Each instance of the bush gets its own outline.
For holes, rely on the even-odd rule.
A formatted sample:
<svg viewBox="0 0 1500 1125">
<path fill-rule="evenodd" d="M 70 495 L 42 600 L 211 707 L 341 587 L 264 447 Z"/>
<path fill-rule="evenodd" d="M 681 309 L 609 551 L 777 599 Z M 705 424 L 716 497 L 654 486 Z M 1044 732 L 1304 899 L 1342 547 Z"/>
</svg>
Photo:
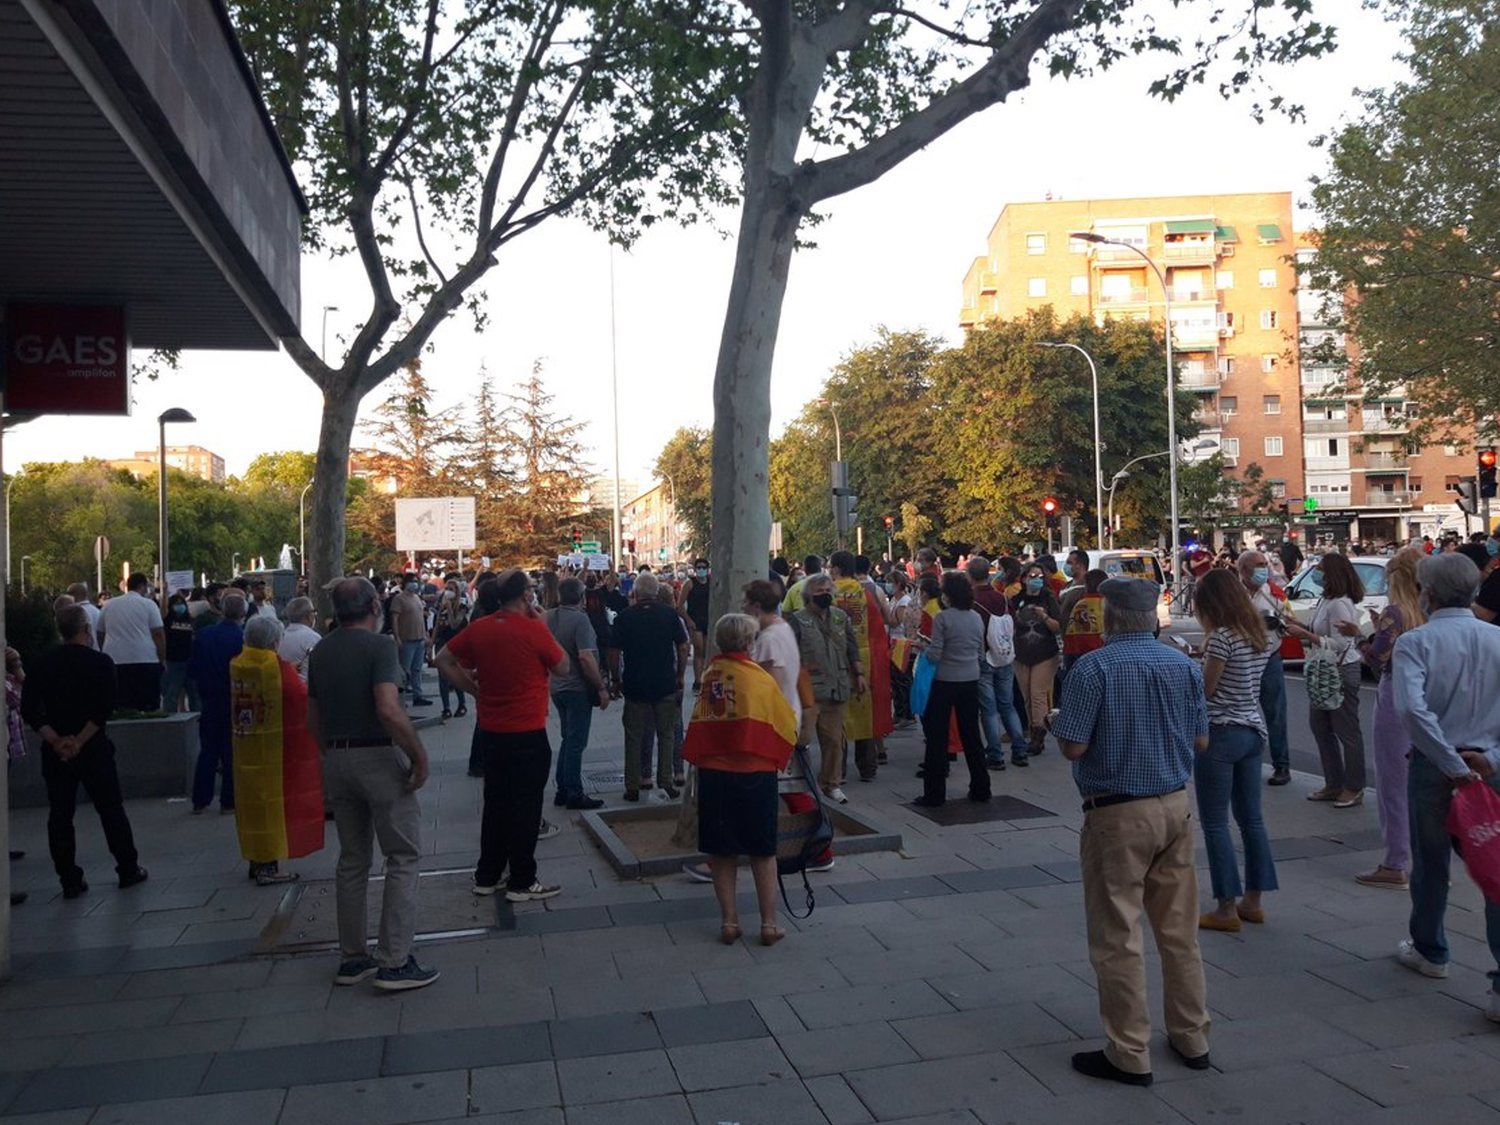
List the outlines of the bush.
<svg viewBox="0 0 1500 1125">
<path fill-rule="evenodd" d="M 41 589 L 33 589 L 23 596 L 8 589 L 5 600 L 5 634 L 7 643 L 20 653 L 24 667 L 32 667 L 43 654 L 60 643 L 52 607 L 55 595 Z"/>
</svg>

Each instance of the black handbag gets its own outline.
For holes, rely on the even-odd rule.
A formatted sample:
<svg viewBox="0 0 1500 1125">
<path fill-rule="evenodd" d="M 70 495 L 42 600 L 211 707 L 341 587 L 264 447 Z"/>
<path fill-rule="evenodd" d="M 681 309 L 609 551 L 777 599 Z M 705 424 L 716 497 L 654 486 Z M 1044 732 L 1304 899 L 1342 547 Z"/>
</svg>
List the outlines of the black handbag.
<svg viewBox="0 0 1500 1125">
<path fill-rule="evenodd" d="M 779 883 L 787 912 L 794 918 L 808 918 L 815 908 L 815 896 L 806 872 L 807 865 L 826 851 L 832 843 L 834 830 L 823 796 L 815 783 L 806 746 L 797 745 L 792 753 L 801 775 L 782 778 L 778 787 L 780 794 L 800 793 L 805 789 L 812 802 L 811 807 L 799 812 L 793 812 L 781 801 L 778 812 L 776 853 Z M 802 874 L 805 894 L 806 912 L 800 915 L 792 910 L 784 882 L 784 875 Z"/>
</svg>

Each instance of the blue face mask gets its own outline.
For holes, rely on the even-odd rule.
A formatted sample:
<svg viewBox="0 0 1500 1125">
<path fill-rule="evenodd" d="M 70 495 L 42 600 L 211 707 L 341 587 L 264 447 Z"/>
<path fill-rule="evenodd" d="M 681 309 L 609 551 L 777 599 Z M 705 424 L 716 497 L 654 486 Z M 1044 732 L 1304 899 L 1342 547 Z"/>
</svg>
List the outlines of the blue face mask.
<svg viewBox="0 0 1500 1125">
<path fill-rule="evenodd" d="M 1252 569 L 1251 576 L 1251 581 L 1254 586 L 1259 587 L 1265 585 L 1269 578 L 1269 569 L 1264 567 Z"/>
<path fill-rule="evenodd" d="M 1485 542 L 1486 551 L 1489 557 L 1494 558 L 1500 555 L 1500 539 L 1493 537 L 1489 537 Z"/>
<path fill-rule="evenodd" d="M 1034 592 L 1040 592 L 1044 584 L 1044 579 L 1039 577 L 1033 577 L 1026 580 L 1026 586 L 1029 591 Z"/>
</svg>

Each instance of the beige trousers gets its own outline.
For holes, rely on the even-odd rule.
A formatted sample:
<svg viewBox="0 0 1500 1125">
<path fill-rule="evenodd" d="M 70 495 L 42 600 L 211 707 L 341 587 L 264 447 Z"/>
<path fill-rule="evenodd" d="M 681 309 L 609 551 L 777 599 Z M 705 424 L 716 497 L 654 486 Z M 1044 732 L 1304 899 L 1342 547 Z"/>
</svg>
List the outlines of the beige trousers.
<svg viewBox="0 0 1500 1125">
<path fill-rule="evenodd" d="M 1128 802 L 1088 811 L 1079 840 L 1090 959 L 1096 974 L 1101 1018 L 1107 1040 L 1105 1054 L 1114 1065 L 1130 1073 L 1150 1073 L 1150 1023 L 1141 924 L 1143 910 L 1150 922 L 1162 962 L 1165 1019 L 1170 1040 L 1185 1056 L 1197 1056 L 1209 1051 L 1205 979 L 1198 942 L 1198 910 L 1191 811 L 1186 791 Z"/>
<path fill-rule="evenodd" d="M 820 789 L 826 794 L 842 784 L 845 749 L 844 726 L 846 702 L 820 702 L 804 707 L 799 740 L 802 745 L 810 747 L 815 735 L 820 753 L 818 780 Z"/>
</svg>

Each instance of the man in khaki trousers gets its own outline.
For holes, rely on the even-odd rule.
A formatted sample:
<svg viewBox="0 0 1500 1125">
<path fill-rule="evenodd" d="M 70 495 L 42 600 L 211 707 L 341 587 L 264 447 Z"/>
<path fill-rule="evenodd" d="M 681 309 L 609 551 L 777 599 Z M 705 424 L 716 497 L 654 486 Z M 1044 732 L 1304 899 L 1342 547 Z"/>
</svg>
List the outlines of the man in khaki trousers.
<svg viewBox="0 0 1500 1125">
<path fill-rule="evenodd" d="M 868 690 L 856 637 L 848 616 L 833 605 L 833 582 L 830 576 L 821 572 L 806 579 L 803 590 L 806 606 L 786 618 L 797 637 L 802 668 L 808 675 L 814 702 L 804 707 L 799 738 L 802 745 L 810 745 L 815 735 L 820 749 L 819 785 L 824 794 L 838 803 L 848 803 L 842 788 L 845 748 L 845 715 L 850 697 Z"/>
<path fill-rule="evenodd" d="M 1061 707 L 1052 728 L 1073 768 L 1085 812 L 1080 847 L 1090 958 L 1096 974 L 1106 1047 L 1073 1055 L 1073 1067 L 1085 1075 L 1141 1087 L 1151 1085 L 1150 1021 L 1140 927 L 1143 911 L 1150 922 L 1161 957 L 1168 1046 L 1183 1064 L 1196 1070 L 1210 1067 L 1206 989 L 1198 942 L 1198 912 L 1191 811 L 1185 788 L 1196 752 L 1207 748 L 1209 731 L 1202 675 L 1195 662 L 1154 638 L 1159 587 L 1143 579 L 1117 578 L 1103 582 L 1105 645 L 1075 662 L 1065 680 Z"/>
</svg>

